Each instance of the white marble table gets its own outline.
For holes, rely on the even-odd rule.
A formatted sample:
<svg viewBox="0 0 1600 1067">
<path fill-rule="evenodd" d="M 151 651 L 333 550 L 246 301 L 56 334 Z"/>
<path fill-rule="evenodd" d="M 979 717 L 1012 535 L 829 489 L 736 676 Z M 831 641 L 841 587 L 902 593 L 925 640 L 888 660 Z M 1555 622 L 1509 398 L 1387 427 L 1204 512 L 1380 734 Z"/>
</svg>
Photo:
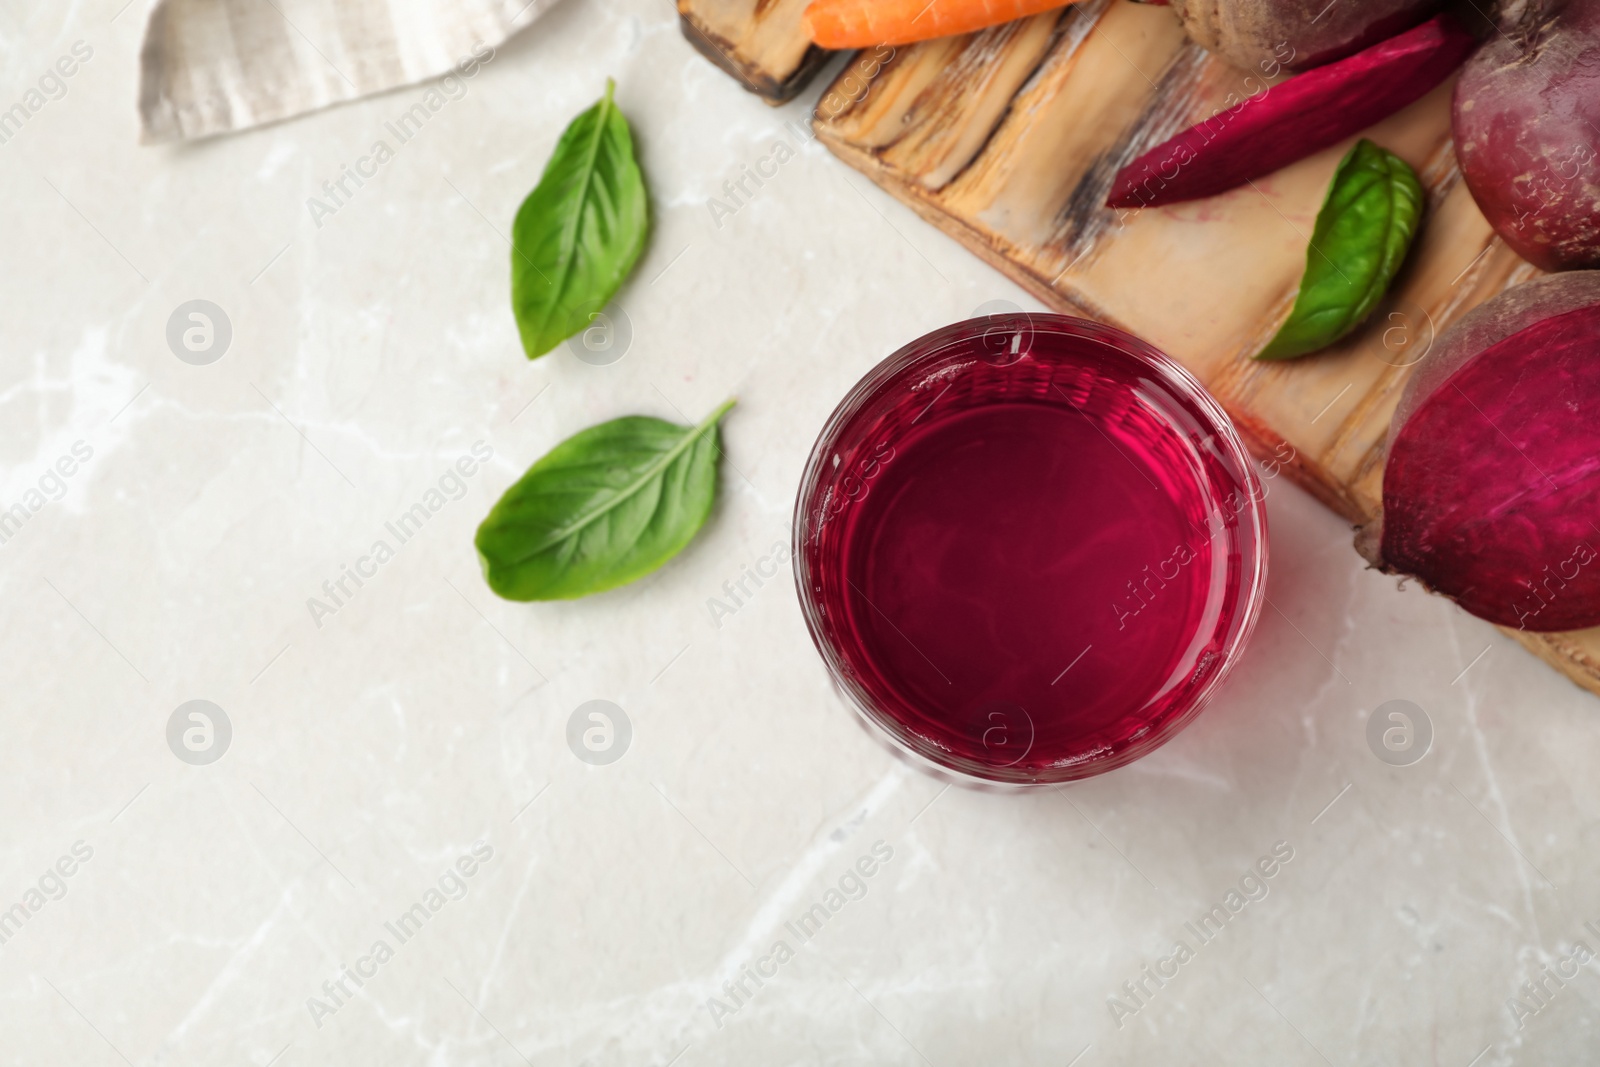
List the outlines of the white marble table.
<svg viewBox="0 0 1600 1067">
<path fill-rule="evenodd" d="M 831 690 L 805 632 L 786 569 L 717 627 L 706 602 L 783 537 L 804 455 L 846 386 L 899 344 L 990 301 L 1028 298 L 811 143 L 718 227 L 706 202 L 793 132 L 817 88 L 777 112 L 744 93 L 689 48 L 663 0 L 570 0 L 510 45 L 336 214 L 313 221 L 306 203 L 422 92 L 414 88 L 241 136 L 175 149 L 137 147 L 133 102 L 143 0 L 9 0 L 0 14 L 4 109 L 81 40 L 94 54 L 1 148 L 0 507 L 43 498 L 0 548 L 4 742 L 0 752 L 0 1063 L 97 1065 L 936 1064 L 1562 1065 L 1595 1058 L 1600 988 L 1575 946 L 1600 947 L 1600 705 L 1481 622 L 1361 567 L 1343 524 L 1282 480 L 1273 484 L 1271 605 L 1236 677 L 1199 721 L 1150 759 L 1071 789 L 1004 796 L 951 789 L 906 768 L 865 736 Z M 571 604 L 499 602 L 482 584 L 469 539 L 498 493 L 552 443 L 588 424 L 631 411 L 694 418 L 734 393 L 722 500 L 702 536 L 670 566 L 634 586 Z M 623 359 L 596 367 L 563 350 L 531 365 L 521 355 L 508 306 L 507 224 L 567 120 L 599 95 L 608 73 L 635 128 L 655 199 L 655 238 L 621 301 L 633 331 Z M 493 453 L 389 560 L 317 620 L 306 607 L 478 443 Z M 1431 751 L 1412 766 L 1383 763 L 1366 742 L 1368 714 L 1390 699 L 1415 702 L 1432 722 Z M 195 298 L 219 305 L 232 327 L 227 352 L 206 366 L 178 360 L 165 339 L 174 309 Z M 633 734 L 621 760 L 588 766 L 568 748 L 568 717 L 594 698 L 623 707 Z M 220 761 L 192 766 L 168 748 L 168 719 L 196 698 L 223 709 L 233 734 Z M 1229 921 L 1203 944 L 1186 925 L 1220 904 Z M 829 918 L 807 939 L 788 926 L 820 902 Z M 1276 846 L 1273 876 L 1228 894 Z"/>
</svg>

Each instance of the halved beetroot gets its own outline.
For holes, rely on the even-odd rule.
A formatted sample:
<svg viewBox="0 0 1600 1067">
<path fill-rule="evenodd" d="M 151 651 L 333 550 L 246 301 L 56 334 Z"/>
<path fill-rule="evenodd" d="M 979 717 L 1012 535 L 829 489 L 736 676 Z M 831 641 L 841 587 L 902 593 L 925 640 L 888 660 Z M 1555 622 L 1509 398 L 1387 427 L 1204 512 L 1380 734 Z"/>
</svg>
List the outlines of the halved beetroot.
<svg viewBox="0 0 1600 1067">
<path fill-rule="evenodd" d="M 1117 174 L 1107 201 L 1110 207 L 1133 208 L 1155 206 L 1212 196 L 1274 171 L 1351 136 L 1420 98 L 1447 78 L 1473 49 L 1477 40 L 1452 16 L 1444 13 L 1412 29 L 1337 62 L 1322 66 L 1262 90 L 1143 154 Z"/>
<path fill-rule="evenodd" d="M 1454 598 L 1465 610 L 1493 622 L 1530 631 L 1561 631 L 1600 625 L 1600 271 L 1580 271 L 1544 277 L 1512 289 L 1472 311 L 1442 335 L 1406 387 L 1391 425 L 1380 521 L 1362 530 L 1357 545 L 1381 569 L 1417 577 L 1429 588 Z"/>
</svg>

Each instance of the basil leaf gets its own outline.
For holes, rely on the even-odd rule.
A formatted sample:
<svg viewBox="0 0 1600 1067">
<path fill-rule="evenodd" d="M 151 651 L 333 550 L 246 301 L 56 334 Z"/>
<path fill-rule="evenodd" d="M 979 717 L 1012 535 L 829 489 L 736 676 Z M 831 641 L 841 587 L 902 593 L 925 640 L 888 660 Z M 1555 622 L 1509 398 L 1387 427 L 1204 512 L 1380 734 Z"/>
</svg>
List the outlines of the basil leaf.
<svg viewBox="0 0 1600 1067">
<path fill-rule="evenodd" d="M 538 184 L 519 207 L 512 229 L 512 304 L 523 346 L 529 359 L 541 356 L 589 325 L 591 313 L 599 311 L 618 290 L 643 250 L 648 230 L 648 198 L 627 122 L 613 102 L 614 82 L 608 79 L 604 98 L 574 119 L 561 136 Z"/>
<path fill-rule="evenodd" d="M 735 402 L 730 398 L 695 428 L 647 417 L 624 417 L 593 426 L 563 441 L 538 461 L 500 499 L 477 530 L 475 543 L 488 585 L 498 596 L 515 601 L 569 599 L 621 586 L 654 570 L 686 546 L 707 519 L 716 493 L 719 421 Z"/>
<path fill-rule="evenodd" d="M 1317 217 L 1307 256 L 1307 264 L 1293 308 L 1282 328 L 1255 358 L 1265 360 L 1294 358 L 1326 347 L 1357 328 L 1380 302 L 1404 260 L 1419 224 L 1424 194 L 1416 174 L 1403 159 L 1362 138 L 1340 162 Z"/>
</svg>

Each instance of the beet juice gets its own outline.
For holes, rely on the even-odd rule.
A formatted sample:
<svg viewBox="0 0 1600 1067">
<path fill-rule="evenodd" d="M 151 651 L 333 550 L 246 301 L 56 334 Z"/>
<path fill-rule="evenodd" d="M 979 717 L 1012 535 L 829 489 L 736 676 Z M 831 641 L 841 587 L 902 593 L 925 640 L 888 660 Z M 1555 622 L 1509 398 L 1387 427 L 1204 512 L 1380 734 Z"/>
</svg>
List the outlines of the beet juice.
<svg viewBox="0 0 1600 1067">
<path fill-rule="evenodd" d="M 838 407 L 810 456 L 797 506 L 795 544 L 797 582 L 810 629 L 832 674 L 866 719 L 905 749 L 957 774 L 995 782 L 1040 783 L 1083 777 L 1121 765 L 1160 745 L 1197 712 L 1239 654 L 1260 608 L 1266 559 L 1260 485 L 1238 436 L 1220 408 L 1186 372 L 1138 340 L 1109 327 L 1063 316 L 1018 314 L 956 324 L 915 342 L 878 366 Z"/>
</svg>

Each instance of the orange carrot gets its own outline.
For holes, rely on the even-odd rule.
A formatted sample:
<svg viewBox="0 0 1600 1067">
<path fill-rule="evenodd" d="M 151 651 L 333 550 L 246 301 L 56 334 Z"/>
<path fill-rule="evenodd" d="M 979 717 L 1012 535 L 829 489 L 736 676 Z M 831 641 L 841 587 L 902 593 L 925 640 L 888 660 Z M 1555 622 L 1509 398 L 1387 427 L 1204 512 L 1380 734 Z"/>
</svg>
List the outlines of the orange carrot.
<svg viewBox="0 0 1600 1067">
<path fill-rule="evenodd" d="M 856 49 L 886 44 L 895 45 L 975 31 L 1063 6 L 1073 0 L 813 0 L 805 10 L 805 20 L 813 42 L 824 49 Z"/>
</svg>

